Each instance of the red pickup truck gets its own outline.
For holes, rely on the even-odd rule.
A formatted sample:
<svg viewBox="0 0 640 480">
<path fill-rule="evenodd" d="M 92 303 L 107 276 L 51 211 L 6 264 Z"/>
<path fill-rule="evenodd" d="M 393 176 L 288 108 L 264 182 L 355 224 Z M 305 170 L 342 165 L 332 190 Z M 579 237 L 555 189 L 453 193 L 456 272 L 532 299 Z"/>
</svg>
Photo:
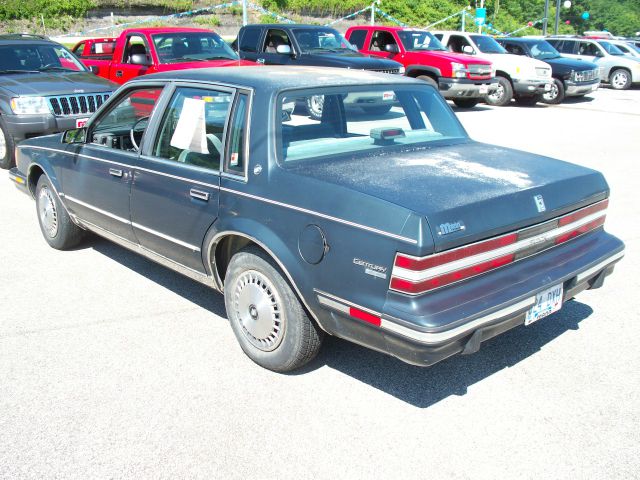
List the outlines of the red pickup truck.
<svg viewBox="0 0 640 480">
<path fill-rule="evenodd" d="M 345 35 L 348 41 L 357 47 L 362 53 L 384 57 L 399 62 L 405 66 L 405 75 L 425 80 L 438 88 L 444 97 L 451 100 L 459 107 L 472 108 L 488 94 L 496 90 L 498 85 L 491 62 L 478 59 L 468 55 L 449 52 L 429 31 L 399 27 L 367 26 L 356 26 L 348 29 Z"/>
<path fill-rule="evenodd" d="M 86 66 L 98 75 L 121 84 L 131 79 L 142 75 L 172 70 L 232 66 L 242 66 L 255 65 L 254 62 L 239 59 L 238 55 L 229 47 L 219 35 L 212 31 L 204 29 L 182 28 L 142 28 L 124 30 L 118 38 L 103 38 L 79 42 L 72 50 Z"/>
</svg>

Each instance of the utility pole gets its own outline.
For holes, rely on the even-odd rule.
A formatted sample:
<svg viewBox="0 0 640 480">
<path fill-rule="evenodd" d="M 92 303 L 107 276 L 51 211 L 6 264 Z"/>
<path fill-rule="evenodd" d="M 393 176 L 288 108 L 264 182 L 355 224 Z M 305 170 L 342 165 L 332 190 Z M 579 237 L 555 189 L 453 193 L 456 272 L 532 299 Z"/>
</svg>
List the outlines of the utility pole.
<svg viewBox="0 0 640 480">
<path fill-rule="evenodd" d="M 561 4 L 561 0 L 556 0 L 555 24 L 554 29 L 554 34 L 556 35 L 558 34 L 559 24 L 560 14 Z"/>
<path fill-rule="evenodd" d="M 543 23 L 543 36 L 547 36 L 548 13 L 549 15 L 549 0 L 545 0 L 544 14 Z"/>
<path fill-rule="evenodd" d="M 248 23 L 247 3 L 247 0 L 242 0 L 242 6 L 243 10 L 242 17 L 243 26 L 246 26 Z"/>
</svg>

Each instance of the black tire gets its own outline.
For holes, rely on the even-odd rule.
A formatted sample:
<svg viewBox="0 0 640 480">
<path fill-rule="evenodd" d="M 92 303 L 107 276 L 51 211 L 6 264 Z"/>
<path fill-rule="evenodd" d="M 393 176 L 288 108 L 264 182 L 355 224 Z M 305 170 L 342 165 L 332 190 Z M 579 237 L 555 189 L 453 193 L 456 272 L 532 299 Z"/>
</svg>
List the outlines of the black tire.
<svg viewBox="0 0 640 480">
<path fill-rule="evenodd" d="M 315 95 L 307 98 L 306 105 L 307 113 L 311 119 L 315 120 L 320 121 L 322 117 L 324 97 L 323 95 Z"/>
<path fill-rule="evenodd" d="M 299 368 L 311 361 L 318 354 L 325 333 L 309 318 L 300 302 L 276 263 L 263 251 L 255 247 L 250 247 L 235 254 L 229 264 L 225 280 L 224 296 L 227 314 L 233 331 L 245 354 L 257 364 L 272 371 L 285 372 Z"/>
<path fill-rule="evenodd" d="M 476 106 L 479 102 L 479 99 L 475 98 L 456 98 L 452 100 L 455 105 L 461 108 L 472 108 Z"/>
<path fill-rule="evenodd" d="M 510 103 L 510 102 L 513 97 L 513 88 L 510 81 L 506 78 L 502 76 L 497 76 L 498 84 L 497 90 L 494 93 L 486 95 L 485 100 L 487 104 L 494 106 L 504 106 Z"/>
<path fill-rule="evenodd" d="M 36 188 L 36 210 L 39 225 L 44 238 L 51 247 L 59 250 L 63 250 L 71 248 L 79 244 L 83 238 L 85 231 L 73 223 L 46 175 L 42 174 L 39 179 Z"/>
<path fill-rule="evenodd" d="M 565 96 L 565 90 L 563 82 L 554 77 L 550 92 L 545 92 L 542 96 L 542 102 L 549 104 L 559 104 L 564 100 Z"/>
<path fill-rule="evenodd" d="M 609 82 L 612 88 L 618 90 L 626 90 L 630 88 L 632 79 L 631 78 L 631 74 L 627 70 L 619 68 L 612 71 L 610 75 Z"/>
<path fill-rule="evenodd" d="M 367 114 L 374 115 L 381 115 L 385 114 L 390 111 L 391 107 L 391 105 L 377 105 L 375 106 L 365 106 L 361 107 L 363 111 Z"/>
<path fill-rule="evenodd" d="M 541 101 L 541 95 L 534 95 L 532 96 L 520 96 L 516 98 L 516 103 L 521 106 L 525 106 L 529 107 L 534 106 L 540 101 Z"/>
<path fill-rule="evenodd" d="M 431 85 L 437 90 L 439 90 L 438 82 L 432 77 L 428 75 L 420 75 L 415 78 L 422 80 Z"/>
<path fill-rule="evenodd" d="M 14 149 L 15 145 L 12 136 L 10 135 L 2 117 L 0 115 L 0 168 L 5 169 L 9 169 L 15 166 Z"/>
</svg>

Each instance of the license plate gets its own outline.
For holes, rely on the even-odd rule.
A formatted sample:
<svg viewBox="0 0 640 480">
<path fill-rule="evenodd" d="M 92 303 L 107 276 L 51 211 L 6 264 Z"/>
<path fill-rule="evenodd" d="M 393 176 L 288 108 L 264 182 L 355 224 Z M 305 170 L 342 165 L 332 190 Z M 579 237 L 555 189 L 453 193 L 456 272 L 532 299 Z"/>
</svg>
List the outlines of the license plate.
<svg viewBox="0 0 640 480">
<path fill-rule="evenodd" d="M 527 313 L 525 319 L 525 325 L 529 325 L 559 310 L 562 306 L 563 292 L 563 285 L 559 284 L 540 292 L 536 296 L 536 302 Z"/>
<path fill-rule="evenodd" d="M 481 86 L 479 90 L 479 93 L 482 94 L 487 94 L 488 92 L 488 86 Z"/>
<path fill-rule="evenodd" d="M 88 118 L 83 118 L 81 119 L 76 119 L 76 128 L 83 128 L 86 124 L 88 120 Z"/>
<path fill-rule="evenodd" d="M 550 91 L 551 89 L 551 84 L 545 84 L 544 89 L 546 91 Z"/>
</svg>

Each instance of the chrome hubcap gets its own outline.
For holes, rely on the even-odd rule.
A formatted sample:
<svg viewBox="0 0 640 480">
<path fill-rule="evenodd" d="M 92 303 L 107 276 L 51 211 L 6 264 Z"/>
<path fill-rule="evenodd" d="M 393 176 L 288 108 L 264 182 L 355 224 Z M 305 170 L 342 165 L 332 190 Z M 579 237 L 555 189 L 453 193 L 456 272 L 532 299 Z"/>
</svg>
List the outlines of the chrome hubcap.
<svg viewBox="0 0 640 480">
<path fill-rule="evenodd" d="M 625 74 L 621 73 L 616 73 L 612 79 L 612 83 L 614 87 L 618 89 L 622 88 L 626 85 L 627 81 L 627 77 Z"/>
<path fill-rule="evenodd" d="M 4 133 L 2 129 L 0 129 L 0 159 L 4 159 L 5 158 L 7 154 L 7 150 L 6 139 Z"/>
<path fill-rule="evenodd" d="M 557 98 L 559 91 L 557 86 L 554 81 L 554 83 L 552 83 L 550 91 L 542 95 L 547 100 L 553 100 Z"/>
<path fill-rule="evenodd" d="M 233 305 L 236 316 L 240 322 L 245 337 L 255 347 L 263 351 L 272 351 L 281 343 L 285 328 L 285 318 L 281 308 L 282 302 L 273 284 L 263 275 L 259 271 L 251 270 L 242 274 L 236 283 L 233 295 Z"/>
<path fill-rule="evenodd" d="M 311 97 L 310 98 L 310 110 L 311 108 L 313 114 L 317 116 L 321 116 L 322 115 L 324 100 L 324 96 L 322 95 L 315 95 Z"/>
<path fill-rule="evenodd" d="M 503 98 L 504 94 L 504 88 L 502 84 L 498 84 L 497 88 L 495 92 L 489 95 L 489 99 L 490 98 L 495 101 L 499 101 Z"/>
<path fill-rule="evenodd" d="M 58 229 L 58 218 L 54 200 L 50 191 L 47 187 L 43 187 L 40 191 L 38 199 L 38 208 L 40 221 L 43 228 L 49 237 L 53 238 L 57 235 Z"/>
</svg>

